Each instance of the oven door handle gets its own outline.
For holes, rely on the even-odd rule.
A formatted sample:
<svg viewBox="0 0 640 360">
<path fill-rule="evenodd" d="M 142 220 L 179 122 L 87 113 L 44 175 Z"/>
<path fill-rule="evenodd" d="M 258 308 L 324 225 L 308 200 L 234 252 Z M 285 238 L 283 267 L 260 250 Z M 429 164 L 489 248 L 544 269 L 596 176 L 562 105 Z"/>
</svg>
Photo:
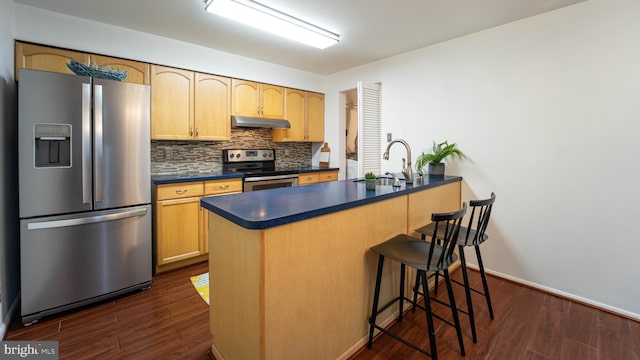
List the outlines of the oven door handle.
<svg viewBox="0 0 640 360">
<path fill-rule="evenodd" d="M 294 175 L 288 174 L 290 175 L 279 175 L 256 177 L 245 177 L 244 180 L 246 182 L 267 181 L 270 180 L 291 179 L 297 179 L 298 177 L 295 173 Z"/>
</svg>

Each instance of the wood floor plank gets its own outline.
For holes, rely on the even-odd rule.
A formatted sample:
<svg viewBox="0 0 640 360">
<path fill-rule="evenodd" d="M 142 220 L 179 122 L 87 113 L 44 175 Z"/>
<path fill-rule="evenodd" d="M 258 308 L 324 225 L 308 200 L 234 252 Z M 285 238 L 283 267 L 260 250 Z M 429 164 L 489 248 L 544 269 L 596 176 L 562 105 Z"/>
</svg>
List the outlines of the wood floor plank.
<svg viewBox="0 0 640 360">
<path fill-rule="evenodd" d="M 59 340 L 61 360 L 106 359 L 185 359 L 208 360 L 211 343 L 208 307 L 194 289 L 189 278 L 207 272 L 208 264 L 202 263 L 154 277 L 151 289 L 116 298 L 102 303 L 46 318 L 25 328 L 16 320 L 10 325 L 5 340 Z M 640 323 L 531 289 L 500 278 L 489 276 L 495 319 L 491 321 L 483 296 L 472 294 L 479 342 L 472 342 L 467 315 L 460 315 L 467 357 L 460 356 L 455 329 L 436 319 L 436 338 L 439 358 L 446 360 L 458 359 L 507 360 L 518 359 L 541 360 L 587 359 L 613 359 L 640 360 Z M 375 339 L 372 350 L 363 349 L 353 356 L 351 360 L 425 359 L 424 355 L 382 334 Z M 407 313 L 401 324 L 394 324 L 393 328 L 420 346 L 429 350 L 425 312 Z M 464 308 L 466 303 L 463 288 L 454 284 L 455 303 Z M 443 305 L 434 305 L 434 311 L 447 319 L 451 318 L 451 311 Z M 481 284 L 477 271 L 470 271 L 471 283 L 479 288 Z M 446 289 L 442 283 L 437 298 L 446 299 Z M 452 273 L 452 278 L 461 279 L 461 271 Z"/>
</svg>

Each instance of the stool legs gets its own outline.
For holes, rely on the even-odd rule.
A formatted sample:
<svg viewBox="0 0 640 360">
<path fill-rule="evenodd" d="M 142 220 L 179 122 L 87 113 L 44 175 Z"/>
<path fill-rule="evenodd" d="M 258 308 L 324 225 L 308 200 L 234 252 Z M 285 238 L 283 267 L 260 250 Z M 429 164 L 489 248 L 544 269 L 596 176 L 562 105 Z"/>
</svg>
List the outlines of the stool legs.
<svg viewBox="0 0 640 360">
<path fill-rule="evenodd" d="M 479 246 L 476 244 L 475 249 L 478 263 L 483 285 L 484 291 L 484 295 L 486 299 L 489 312 L 491 320 L 494 319 L 493 309 L 492 308 L 489 290 L 482 259 Z"/>
<path fill-rule="evenodd" d="M 452 284 L 448 269 L 444 268 L 443 271 L 443 275 L 444 275 L 451 306 L 452 314 L 456 330 L 460 348 L 461 355 L 465 357 L 465 353 L 463 341 L 461 327 L 458 315 L 458 311 L 455 302 Z M 425 290 L 426 294 L 429 292 Z M 423 283 L 427 282 L 425 280 Z"/>
<path fill-rule="evenodd" d="M 427 319 L 428 331 L 429 340 L 432 359 L 437 360 L 437 349 L 435 339 L 435 329 L 431 307 L 431 303 L 428 289 L 426 272 L 424 271 L 418 270 L 416 277 L 417 282 L 421 279 L 424 295 L 423 300 L 424 298 L 425 311 Z M 414 308 L 415 306 L 415 300 L 414 302 Z"/>
<path fill-rule="evenodd" d="M 467 310 L 471 328 L 472 334 L 472 339 L 474 343 L 477 343 L 477 337 L 476 333 L 475 320 L 473 310 L 473 305 L 471 297 L 471 293 L 469 279 L 466 265 L 466 261 L 463 246 L 458 246 L 461 266 L 463 277 L 463 287 L 464 287 L 467 306 Z"/>
<path fill-rule="evenodd" d="M 371 316 L 369 320 L 370 325 L 369 336 L 367 346 L 370 350 L 372 346 L 373 337 L 376 321 L 379 298 L 383 266 L 384 264 L 384 255 L 379 255 L 378 265 L 377 270 L 376 281 Z"/>
</svg>

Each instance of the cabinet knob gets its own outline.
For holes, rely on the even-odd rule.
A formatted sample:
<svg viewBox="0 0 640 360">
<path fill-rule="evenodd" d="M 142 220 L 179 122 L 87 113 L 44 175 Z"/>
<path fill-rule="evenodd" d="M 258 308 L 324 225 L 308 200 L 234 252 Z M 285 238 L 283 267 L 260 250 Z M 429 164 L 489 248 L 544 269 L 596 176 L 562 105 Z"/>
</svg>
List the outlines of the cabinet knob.
<svg viewBox="0 0 640 360">
<path fill-rule="evenodd" d="M 193 128 L 190 128 L 189 132 L 189 136 L 193 136 Z"/>
<path fill-rule="evenodd" d="M 229 185 L 219 185 L 219 187 L 221 190 L 225 190 L 225 189 L 229 188 Z"/>
<path fill-rule="evenodd" d="M 196 137 L 199 136 L 199 130 L 200 129 L 196 128 Z"/>
<path fill-rule="evenodd" d="M 181 195 L 187 193 L 188 190 L 186 189 L 180 189 L 175 191 L 177 195 L 178 194 Z"/>
</svg>

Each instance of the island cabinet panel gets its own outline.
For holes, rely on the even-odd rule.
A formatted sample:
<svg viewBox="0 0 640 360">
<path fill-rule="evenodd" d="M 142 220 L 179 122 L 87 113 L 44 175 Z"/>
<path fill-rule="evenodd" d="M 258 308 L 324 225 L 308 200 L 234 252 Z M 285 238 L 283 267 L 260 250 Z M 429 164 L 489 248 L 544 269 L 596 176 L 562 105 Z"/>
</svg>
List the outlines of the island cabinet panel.
<svg viewBox="0 0 640 360">
<path fill-rule="evenodd" d="M 224 238 L 226 241 L 216 241 L 210 244 L 210 250 L 209 272 L 216 283 L 215 287 L 210 287 L 210 327 L 215 338 L 215 345 L 214 354 L 217 359 L 264 359 L 264 342 L 260 341 L 264 326 L 263 298 L 264 286 L 264 280 L 262 268 L 262 256 L 261 252 L 263 248 L 262 235 L 260 231 L 247 230 L 209 212 L 209 228 L 210 238 Z"/>
<path fill-rule="evenodd" d="M 373 295 L 378 257 L 369 248 L 404 231 L 407 216 L 406 198 L 401 197 L 307 220 L 267 230 L 264 237 L 264 254 L 265 294 L 286 294 L 286 298 L 275 296 L 265 296 L 265 322 L 264 326 L 265 346 L 269 351 L 268 359 L 335 359 L 344 353 L 368 331 L 368 316 Z M 381 293 L 381 305 L 394 298 L 398 279 L 399 265 L 388 260 L 384 274 L 385 279 Z M 392 314 L 391 309 L 381 317 Z M 294 327 L 289 324 L 305 324 Z M 309 234 L 303 238 L 299 234 Z"/>
<path fill-rule="evenodd" d="M 368 248 L 406 230 L 407 197 L 399 197 L 388 200 L 264 230 L 248 230 L 209 212 L 211 249 L 210 258 L 210 271 L 218 281 L 210 294 L 212 306 L 210 313 L 210 324 L 214 343 L 212 351 L 227 359 L 334 359 L 347 352 L 367 334 L 368 326 L 367 321 L 375 283 L 377 256 Z M 399 264 L 388 261 L 385 268 L 380 303 L 391 300 L 398 285 Z M 392 316 L 394 307 L 380 316 Z"/>
<path fill-rule="evenodd" d="M 461 181 L 433 188 L 428 191 L 424 191 L 413 193 L 408 195 L 408 225 L 406 233 L 417 237 L 421 236 L 414 230 L 431 223 L 431 214 L 435 213 L 448 212 L 460 209 L 461 205 Z"/>
<path fill-rule="evenodd" d="M 378 259 L 378 255 L 369 248 L 402 233 L 409 233 L 429 219 L 432 211 L 447 211 L 460 208 L 460 182 L 443 179 L 441 185 L 435 180 L 391 192 L 386 188 L 377 189 L 376 194 L 365 192 L 364 185 L 346 181 L 324 184 L 327 199 L 301 188 L 292 188 L 288 198 L 249 201 L 252 193 L 239 195 L 238 199 L 262 207 L 266 217 L 270 215 L 270 206 L 294 207 L 303 196 L 311 196 L 320 203 L 334 199 L 337 194 L 345 194 L 345 204 L 351 205 L 341 210 L 304 217 L 301 213 L 287 215 L 297 219 L 271 225 L 251 211 L 240 211 L 234 221 L 217 213 L 229 215 L 231 199 L 204 203 L 213 210 L 208 212 L 210 251 L 209 271 L 214 280 L 210 285 L 210 328 L 212 336 L 212 355 L 222 359 L 263 359 L 268 360 L 291 359 L 346 359 L 366 344 Z M 397 296 L 400 280 L 400 264 L 387 258 L 384 265 L 380 307 Z M 380 323 L 389 324 L 397 317 L 398 306 L 392 306 L 380 315 Z M 410 296 L 415 274 L 408 270 L 405 276 L 405 295 Z M 353 198 L 375 200 L 354 206 Z M 300 211 L 307 211 L 315 206 L 300 206 Z"/>
</svg>

